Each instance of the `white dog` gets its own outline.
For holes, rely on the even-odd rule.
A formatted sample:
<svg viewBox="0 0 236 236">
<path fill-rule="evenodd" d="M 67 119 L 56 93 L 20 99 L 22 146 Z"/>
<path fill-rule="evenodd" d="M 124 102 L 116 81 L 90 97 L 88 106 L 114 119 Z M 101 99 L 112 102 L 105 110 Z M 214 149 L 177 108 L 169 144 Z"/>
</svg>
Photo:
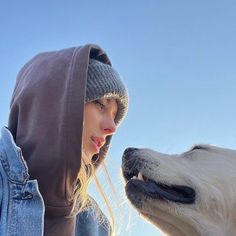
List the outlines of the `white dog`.
<svg viewBox="0 0 236 236">
<path fill-rule="evenodd" d="M 149 149 L 142 149 L 130 148 L 126 149 L 123 155 L 122 166 L 122 171 L 126 184 L 125 188 L 127 197 L 133 206 L 137 209 L 140 214 L 167 234 L 173 236 L 231 236 L 236 235 L 236 151 L 208 145 L 196 145 L 188 151 L 178 155 L 170 155 L 159 153 Z"/>
</svg>

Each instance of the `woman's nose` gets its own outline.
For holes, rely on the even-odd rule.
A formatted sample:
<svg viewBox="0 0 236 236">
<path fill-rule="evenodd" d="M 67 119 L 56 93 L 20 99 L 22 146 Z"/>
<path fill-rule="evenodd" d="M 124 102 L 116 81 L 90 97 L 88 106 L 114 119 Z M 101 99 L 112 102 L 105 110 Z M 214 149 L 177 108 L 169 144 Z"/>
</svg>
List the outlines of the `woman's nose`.
<svg viewBox="0 0 236 236">
<path fill-rule="evenodd" d="M 116 131 L 116 126 L 115 122 L 113 118 L 109 118 L 109 120 L 108 118 L 104 124 L 104 129 L 103 129 L 105 134 L 110 135 L 114 134 Z"/>
</svg>

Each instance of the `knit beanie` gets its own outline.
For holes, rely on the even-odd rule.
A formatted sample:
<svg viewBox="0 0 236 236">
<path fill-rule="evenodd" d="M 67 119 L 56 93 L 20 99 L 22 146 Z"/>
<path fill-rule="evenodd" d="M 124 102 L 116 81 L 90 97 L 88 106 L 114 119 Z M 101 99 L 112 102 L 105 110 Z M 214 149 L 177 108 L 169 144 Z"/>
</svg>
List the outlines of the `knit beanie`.
<svg viewBox="0 0 236 236">
<path fill-rule="evenodd" d="M 118 106 L 118 110 L 115 119 L 115 123 L 118 125 L 125 116 L 127 112 L 128 108 L 128 92 L 119 75 L 110 65 L 106 64 L 94 59 L 90 59 L 88 69 L 87 79 L 86 94 L 85 102 L 88 102 L 103 98 L 112 98 L 116 99 Z"/>
</svg>

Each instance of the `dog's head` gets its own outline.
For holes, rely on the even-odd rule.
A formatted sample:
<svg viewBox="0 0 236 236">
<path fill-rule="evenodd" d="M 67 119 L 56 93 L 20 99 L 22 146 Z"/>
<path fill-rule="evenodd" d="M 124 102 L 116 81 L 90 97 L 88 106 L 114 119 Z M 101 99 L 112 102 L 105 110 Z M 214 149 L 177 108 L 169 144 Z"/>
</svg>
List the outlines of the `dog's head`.
<svg viewBox="0 0 236 236">
<path fill-rule="evenodd" d="M 236 202 L 236 151 L 208 145 L 196 145 L 190 150 L 179 155 L 172 155 L 164 154 L 148 149 L 142 149 L 130 148 L 126 149 L 123 155 L 122 166 L 122 171 L 126 184 L 125 188 L 127 197 L 135 208 L 147 219 L 164 231 L 170 235 L 180 236 L 195 235 L 202 235 L 206 236 L 211 235 L 234 235 L 231 231 L 236 222 L 235 218 Z"/>
</svg>

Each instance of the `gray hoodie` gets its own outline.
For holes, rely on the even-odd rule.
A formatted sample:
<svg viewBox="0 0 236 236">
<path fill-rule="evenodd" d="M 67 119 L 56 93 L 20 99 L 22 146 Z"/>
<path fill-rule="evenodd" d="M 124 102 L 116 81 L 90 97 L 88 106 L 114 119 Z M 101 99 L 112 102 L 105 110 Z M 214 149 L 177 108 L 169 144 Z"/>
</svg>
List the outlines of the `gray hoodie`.
<svg viewBox="0 0 236 236">
<path fill-rule="evenodd" d="M 76 180 L 81 164 L 82 133 L 83 125 L 83 119 L 84 101 L 89 58 L 93 58 L 102 62 L 110 65 L 109 59 L 105 53 L 99 46 L 93 45 L 87 45 L 80 47 L 76 47 L 57 51 L 41 53 L 29 61 L 19 72 L 11 102 L 9 121 L 8 125 L 17 145 L 21 148 L 29 170 L 30 178 L 38 180 L 39 188 L 44 200 L 46 212 L 45 219 L 44 236 L 74 236 L 76 216 L 76 212 L 72 214 L 72 209 L 74 202 L 74 190 L 76 186 Z M 108 137 L 107 141 L 100 151 L 99 156 L 99 161 L 103 160 L 108 148 L 111 137 Z"/>
</svg>

